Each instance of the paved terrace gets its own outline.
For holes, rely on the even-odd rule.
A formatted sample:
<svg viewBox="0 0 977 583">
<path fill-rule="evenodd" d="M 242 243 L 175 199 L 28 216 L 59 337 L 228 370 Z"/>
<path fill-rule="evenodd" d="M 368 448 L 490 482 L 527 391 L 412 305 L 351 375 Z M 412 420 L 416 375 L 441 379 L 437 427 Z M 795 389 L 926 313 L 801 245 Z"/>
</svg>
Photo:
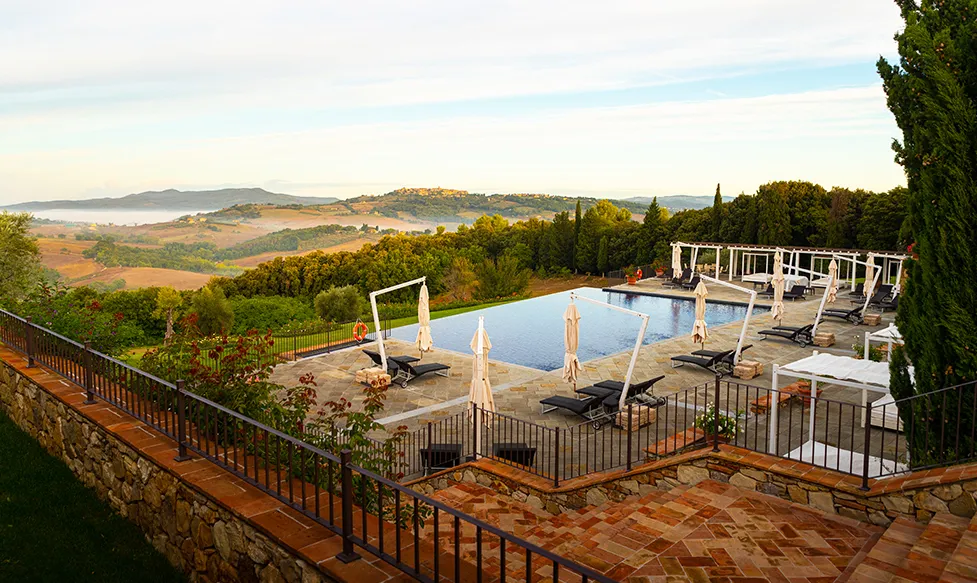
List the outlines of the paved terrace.
<svg viewBox="0 0 977 583">
<path fill-rule="evenodd" d="M 435 350 L 422 356 L 422 362 L 440 362 L 452 366 L 449 378 L 431 375 L 412 381 L 406 390 L 395 384 L 389 389 L 383 423 L 403 425 L 413 429 L 465 410 L 472 367 L 472 356 L 438 348 L 435 337 Z M 562 380 L 562 371 L 542 371 L 492 360 L 490 352 L 490 376 L 498 412 L 549 427 L 566 427 L 578 425 L 582 419 L 556 411 L 543 415 L 538 401 L 550 395 L 574 396 L 573 387 Z M 893 312 L 883 314 L 881 325 L 874 327 L 856 325 L 833 318 L 824 320 L 818 331 L 835 333 L 836 343 L 832 348 L 802 347 L 784 340 L 761 340 L 758 332 L 776 324 L 768 311 L 752 316 L 745 344 L 754 344 L 743 357 L 765 363 L 764 375 L 745 382 L 769 389 L 773 363 L 785 364 L 810 355 L 813 349 L 844 355 L 853 355 L 852 344 L 862 344 L 865 332 L 886 327 L 894 318 Z M 357 406 L 363 401 L 362 386 L 354 381 L 354 372 L 373 364 L 359 349 L 355 348 L 277 366 L 272 380 L 288 385 L 296 383 L 299 376 L 310 372 L 316 376 L 319 404 L 345 397 Z M 672 369 L 670 357 L 699 349 L 686 334 L 675 338 L 643 346 L 640 350 L 633 377 L 635 381 L 665 375 L 664 379 L 655 385 L 655 394 L 665 396 L 714 380 L 711 372 L 689 365 Z M 631 357 L 630 351 L 585 362 L 578 386 L 587 386 L 601 380 L 623 380 Z M 813 321 L 820 301 L 820 292 L 804 300 L 786 301 L 785 325 L 803 325 Z M 710 329 L 706 347 L 718 350 L 735 347 L 742 325 L 741 320 Z M 663 288 L 658 280 L 644 280 L 636 286 L 618 285 L 619 290 L 664 294 L 692 299 L 691 291 Z M 861 391 L 830 385 L 820 385 L 823 397 L 860 404 Z M 718 285 L 710 285 L 709 300 L 742 302 L 749 297 Z M 388 355 L 419 355 L 412 345 L 391 338 L 385 342 Z M 835 306 L 850 307 L 845 290 L 841 290 Z M 597 322 L 582 322 L 582 326 L 601 325 Z M 770 306 L 759 297 L 757 305 Z M 869 392 L 870 401 L 880 396 Z M 745 410 L 749 404 L 744 401 L 741 408 Z"/>
</svg>

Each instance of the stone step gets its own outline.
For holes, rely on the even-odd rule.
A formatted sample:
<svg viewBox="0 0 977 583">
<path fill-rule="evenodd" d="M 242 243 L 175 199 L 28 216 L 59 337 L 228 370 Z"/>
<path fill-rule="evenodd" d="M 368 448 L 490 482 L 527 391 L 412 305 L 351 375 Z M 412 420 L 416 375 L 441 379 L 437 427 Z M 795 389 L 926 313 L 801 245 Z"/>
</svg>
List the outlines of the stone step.
<svg viewBox="0 0 977 583">
<path fill-rule="evenodd" d="M 969 523 L 950 559 L 945 568 L 940 581 L 947 583 L 961 583 L 977 581 L 977 517 L 973 517 Z"/>
<path fill-rule="evenodd" d="M 864 583 L 887 582 L 907 574 L 908 556 L 924 531 L 926 526 L 909 519 L 900 517 L 891 523 L 864 559 L 854 570 L 848 581 L 852 583 Z"/>
<path fill-rule="evenodd" d="M 963 534 L 967 530 L 970 520 L 947 513 L 938 513 L 931 519 L 907 556 L 907 568 L 911 575 L 910 579 L 922 583 L 937 583 L 940 579 L 949 560 L 957 548 Z"/>
</svg>

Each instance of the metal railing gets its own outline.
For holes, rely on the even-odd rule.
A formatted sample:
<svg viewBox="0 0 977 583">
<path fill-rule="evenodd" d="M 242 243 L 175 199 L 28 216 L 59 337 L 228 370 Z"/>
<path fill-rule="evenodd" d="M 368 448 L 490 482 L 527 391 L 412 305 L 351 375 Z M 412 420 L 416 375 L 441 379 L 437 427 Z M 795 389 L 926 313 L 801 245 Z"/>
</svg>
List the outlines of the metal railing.
<svg viewBox="0 0 977 583">
<path fill-rule="evenodd" d="M 376 341 L 376 331 L 372 330 L 373 326 L 372 322 L 365 323 L 369 329 L 364 338 L 357 340 L 353 332 L 360 320 L 340 323 L 330 323 L 319 329 L 286 333 L 276 333 L 271 336 L 274 342 L 273 352 L 281 358 L 288 360 L 295 360 L 312 356 L 329 353 L 346 348 Z M 390 319 L 386 317 L 381 317 L 381 328 L 384 340 L 389 337 L 390 325 Z"/>
<path fill-rule="evenodd" d="M 177 441 L 177 461 L 189 460 L 192 453 L 206 459 L 299 512 L 342 538 L 343 547 L 337 558 L 345 563 L 358 559 L 357 545 L 418 580 L 430 583 L 466 579 L 536 581 L 539 569 L 550 569 L 549 580 L 613 583 L 612 579 L 414 491 L 393 480 L 353 464 L 351 450 L 331 453 L 183 389 L 183 381 L 171 383 L 157 378 L 0 309 L 0 341 L 27 358 L 29 367 L 41 363 L 84 389 L 90 403 L 98 397 Z M 435 437 L 433 426 L 427 434 L 429 444 Z M 446 538 L 454 544 L 441 544 Z"/>
</svg>

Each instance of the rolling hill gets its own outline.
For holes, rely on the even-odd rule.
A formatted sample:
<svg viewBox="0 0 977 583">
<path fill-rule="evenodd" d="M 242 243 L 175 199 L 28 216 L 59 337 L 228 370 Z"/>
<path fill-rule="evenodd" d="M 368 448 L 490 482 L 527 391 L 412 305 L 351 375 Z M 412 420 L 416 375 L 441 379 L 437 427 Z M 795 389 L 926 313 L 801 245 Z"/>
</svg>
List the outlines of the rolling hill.
<svg viewBox="0 0 977 583">
<path fill-rule="evenodd" d="M 714 201 L 714 196 L 710 195 L 667 195 L 657 197 L 659 205 L 665 208 L 670 212 L 674 213 L 683 210 L 696 210 L 711 207 Z M 652 201 L 652 197 L 632 197 L 623 200 L 640 206 L 646 208 Z M 723 196 L 723 202 L 730 202 L 734 197 Z"/>
<path fill-rule="evenodd" d="M 111 209 L 144 210 L 161 209 L 183 211 L 211 210 L 245 204 L 302 205 L 317 205 L 335 203 L 337 198 L 325 197 L 304 197 L 270 192 L 260 188 L 230 188 L 204 191 L 183 191 L 172 189 L 142 192 L 116 198 L 100 198 L 77 200 L 34 201 L 5 206 L 0 209 L 15 211 L 33 211 L 58 209 L 103 210 Z"/>
</svg>

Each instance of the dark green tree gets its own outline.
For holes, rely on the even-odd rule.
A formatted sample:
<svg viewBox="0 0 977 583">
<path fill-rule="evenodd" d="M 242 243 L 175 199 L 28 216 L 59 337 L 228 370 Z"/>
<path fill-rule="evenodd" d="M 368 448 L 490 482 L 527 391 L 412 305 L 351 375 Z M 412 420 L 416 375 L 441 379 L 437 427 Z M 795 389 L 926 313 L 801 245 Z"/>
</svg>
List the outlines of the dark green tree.
<svg viewBox="0 0 977 583">
<path fill-rule="evenodd" d="M 765 245 L 789 245 L 791 241 L 791 228 L 788 204 L 781 185 L 777 183 L 771 183 L 760 186 L 755 199 L 757 220 L 757 243 Z"/>
<path fill-rule="evenodd" d="M 977 0 L 898 0 L 906 28 L 896 35 L 901 60 L 896 66 L 881 58 L 877 64 L 889 105 L 902 132 L 902 140 L 893 143 L 897 161 L 904 167 L 908 185 L 908 231 L 915 237 L 914 259 L 909 261 L 896 321 L 905 339 L 905 348 L 893 358 L 892 394 L 897 398 L 926 393 L 977 379 L 977 286 L 972 284 L 977 265 L 977 94 Z M 913 434 L 907 436 L 913 465 L 939 462 L 955 454 L 940 438 L 941 434 L 962 435 L 960 451 L 970 451 L 973 402 L 972 390 L 962 392 L 962 403 L 953 395 L 954 415 L 917 415 Z M 909 414 L 908 406 L 899 410 L 905 422 Z M 909 364 L 913 366 L 914 385 L 910 380 Z M 957 419 L 967 430 L 957 432 Z M 925 405 L 930 397 L 915 400 Z M 930 404 L 938 405 L 942 399 L 934 398 Z"/>
<path fill-rule="evenodd" d="M 722 241 L 731 243 L 756 244 L 756 222 L 755 197 L 747 195 L 741 193 L 727 205 L 727 215 L 721 226 L 720 237 Z"/>
<path fill-rule="evenodd" d="M 545 258 L 545 266 L 551 270 L 565 269 L 574 270 L 574 250 L 575 226 L 570 220 L 568 212 L 564 211 L 555 215 L 549 227 L 545 231 L 542 254 Z"/>
<path fill-rule="evenodd" d="M 858 236 L 859 224 L 862 214 L 862 207 L 865 200 L 871 193 L 860 189 L 852 191 L 846 188 L 835 187 L 828 194 L 830 201 L 828 215 L 828 231 L 825 245 L 832 248 L 854 248 L 858 246 Z"/>
<path fill-rule="evenodd" d="M 580 242 L 580 236 L 582 225 L 582 214 L 581 203 L 579 200 L 576 202 L 574 223 L 573 254 L 573 268 L 577 271 L 580 267 L 577 257 L 577 249 Z"/>
<path fill-rule="evenodd" d="M 608 256 L 609 240 L 606 235 L 600 238 L 597 257 L 597 270 L 602 274 L 606 274 L 608 267 Z"/>
<path fill-rule="evenodd" d="M 721 235 L 723 219 L 725 212 L 719 184 L 717 184 L 712 211 L 712 233 L 711 240 L 715 242 L 721 242 Z"/>
<path fill-rule="evenodd" d="M 642 224 L 640 236 L 640 248 L 637 255 L 637 261 L 644 263 L 649 263 L 658 260 L 664 260 L 664 258 L 656 257 L 655 251 L 655 247 L 663 235 L 664 224 L 667 219 L 663 210 L 658 203 L 657 197 L 654 197 L 645 214 Z"/>
<path fill-rule="evenodd" d="M 221 288 L 216 286 L 206 286 L 194 295 L 192 302 L 192 310 L 197 319 L 196 324 L 201 334 L 208 336 L 228 333 L 232 328 L 234 320 L 234 314 L 232 306 Z"/>
<path fill-rule="evenodd" d="M 880 193 L 873 193 L 865 197 L 862 208 L 862 213 L 858 223 L 857 236 L 857 243 L 859 247 L 865 249 L 894 251 L 900 249 L 900 231 L 906 217 L 906 201 L 907 193 L 905 187 L 897 187 L 888 192 Z"/>
</svg>

